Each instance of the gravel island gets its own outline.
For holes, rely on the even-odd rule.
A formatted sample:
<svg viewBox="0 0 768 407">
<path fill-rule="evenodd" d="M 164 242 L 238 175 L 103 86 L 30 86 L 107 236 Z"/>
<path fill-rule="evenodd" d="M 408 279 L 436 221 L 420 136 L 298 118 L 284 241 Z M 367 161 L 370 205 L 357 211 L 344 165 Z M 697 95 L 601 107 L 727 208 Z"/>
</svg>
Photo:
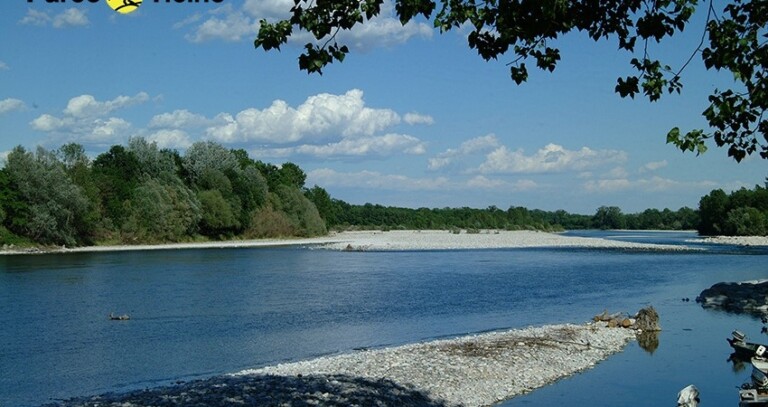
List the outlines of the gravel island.
<svg viewBox="0 0 768 407">
<path fill-rule="evenodd" d="M 636 335 L 633 329 L 609 328 L 603 321 L 581 325 L 564 324 L 488 333 L 381 349 L 366 350 L 244 371 L 231 375 L 124 394 L 111 394 L 68 400 L 54 406 L 184 406 L 191 405 L 305 406 L 314 405 L 337 406 L 487 406 L 526 393 L 562 378 L 587 369 L 622 349 Z"/>
</svg>

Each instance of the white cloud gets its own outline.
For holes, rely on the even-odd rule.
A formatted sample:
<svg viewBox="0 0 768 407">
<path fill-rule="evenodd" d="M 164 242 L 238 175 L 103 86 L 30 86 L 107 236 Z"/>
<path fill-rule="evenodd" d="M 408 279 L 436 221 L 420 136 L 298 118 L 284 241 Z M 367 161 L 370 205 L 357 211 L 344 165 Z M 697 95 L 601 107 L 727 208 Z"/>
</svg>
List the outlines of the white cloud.
<svg viewBox="0 0 768 407">
<path fill-rule="evenodd" d="M 131 127 L 131 124 L 125 120 L 120 118 L 109 118 L 105 120 L 101 119 L 94 120 L 91 127 L 85 129 L 88 134 L 87 134 L 79 139 L 81 142 L 88 143 L 104 144 L 109 143 L 116 143 L 121 141 L 128 132 Z"/>
<path fill-rule="evenodd" d="M 57 28 L 61 28 L 71 26 L 87 26 L 89 23 L 89 21 L 84 10 L 74 8 L 70 8 L 59 14 L 53 17 L 52 23 L 53 27 Z"/>
<path fill-rule="evenodd" d="M 5 62 L 1 61 L 0 62 L 0 71 L 9 70 L 10 70 L 10 67 Z"/>
<path fill-rule="evenodd" d="M 407 42 L 413 38 L 431 38 L 435 29 L 424 23 L 420 22 L 411 21 L 404 25 L 396 18 L 382 14 L 382 15 L 355 27 L 355 28 L 349 31 L 343 31 L 338 34 L 339 43 L 347 44 L 350 48 L 357 50 L 368 50 L 380 47 L 390 47 Z"/>
<path fill-rule="evenodd" d="M 137 104 L 143 103 L 149 100 L 148 93 L 141 92 L 136 95 L 131 97 L 127 96 L 120 96 L 110 101 L 106 101 L 102 102 L 98 101 L 91 95 L 84 94 L 70 99 L 67 106 L 64 110 L 64 114 L 70 116 L 77 118 L 99 117 L 106 115 L 115 110 Z"/>
<path fill-rule="evenodd" d="M 400 115 L 389 109 L 376 109 L 365 107 L 362 90 L 354 89 L 342 95 L 321 94 L 309 97 L 305 102 L 294 109 L 283 100 L 275 100 L 270 107 L 262 110 L 251 108 L 244 110 L 233 116 L 227 113 L 221 114 L 215 118 L 220 124 L 207 128 L 207 134 L 219 142 L 228 143 L 254 141 L 284 144 L 297 142 L 308 138 L 317 139 L 340 136 L 346 138 L 371 136 L 376 133 L 400 122 Z"/>
<path fill-rule="evenodd" d="M 30 8 L 27 13 L 19 22 L 20 24 L 27 25 L 32 25 L 43 26 L 48 24 L 52 19 L 48 13 L 43 12 L 35 10 Z"/>
<path fill-rule="evenodd" d="M 49 114 L 40 115 L 29 123 L 34 130 L 66 136 L 70 140 L 85 144 L 101 144 L 120 143 L 131 134 L 132 127 L 129 122 L 121 118 L 107 116 L 114 111 L 137 104 L 143 103 L 149 100 L 149 96 L 144 91 L 132 96 L 119 96 L 109 101 L 100 101 L 89 95 L 80 95 L 69 100 L 60 117 Z"/>
<path fill-rule="evenodd" d="M 292 155 L 305 155 L 320 158 L 373 156 L 382 157 L 398 154 L 420 155 L 425 153 L 426 149 L 425 143 L 414 136 L 398 134 L 387 134 L 382 136 L 343 139 L 339 142 L 322 145 L 303 145 L 295 147 L 263 150 L 257 150 L 254 155 L 270 157 L 286 157 Z"/>
<path fill-rule="evenodd" d="M 70 8 L 60 13 L 52 16 L 47 12 L 38 11 L 33 9 L 28 9 L 27 14 L 18 23 L 26 25 L 48 26 L 49 24 L 56 28 L 60 28 L 82 26 L 87 26 L 89 22 L 85 11 L 77 8 Z"/>
<path fill-rule="evenodd" d="M 193 33 L 189 33 L 184 37 L 191 42 L 198 43 L 214 40 L 220 40 L 232 42 L 240 41 L 247 37 L 252 37 L 258 32 L 259 26 L 259 20 L 250 18 L 241 11 L 233 9 L 231 5 L 228 4 L 220 8 L 211 12 L 211 16 L 196 27 Z"/>
<path fill-rule="evenodd" d="M 10 98 L 0 100 L 0 114 L 8 113 L 16 110 L 20 110 L 25 108 L 24 102 L 18 99 Z"/>
<path fill-rule="evenodd" d="M 47 132 L 55 131 L 65 126 L 66 124 L 64 120 L 58 118 L 48 114 L 44 114 L 33 120 L 31 123 L 30 123 L 33 129 L 40 131 Z M 70 119 L 69 124 L 71 124 L 74 122 Z"/>
<path fill-rule="evenodd" d="M 522 149 L 511 151 L 505 146 L 501 146 L 486 156 L 486 161 L 480 165 L 477 171 L 484 174 L 496 173 L 501 174 L 534 173 L 553 173 L 571 171 L 581 171 L 613 163 L 621 163 L 627 160 L 626 152 L 614 150 L 593 150 L 585 146 L 579 150 L 569 150 L 557 144 L 549 144 L 532 155 L 526 156 Z"/>
<path fill-rule="evenodd" d="M 150 142 L 155 142 L 159 148 L 182 149 L 186 149 L 193 144 L 188 134 L 182 130 L 174 129 L 162 129 L 151 134 L 146 137 L 146 140 Z"/>
<path fill-rule="evenodd" d="M 341 156 L 368 156 L 372 155 L 381 156 L 387 156 L 395 153 L 418 154 L 423 154 L 425 151 L 425 145 L 419 139 L 409 135 L 393 134 L 388 134 L 383 136 L 348 139 L 335 143 L 317 146 L 309 145 L 304 145 L 296 148 L 297 154 L 302 154 L 320 157 Z"/>
<path fill-rule="evenodd" d="M 180 110 L 176 110 L 170 113 L 165 113 L 154 116 L 150 121 L 148 127 L 151 128 L 170 128 L 174 129 L 187 128 L 195 128 L 204 127 L 212 124 L 212 120 L 206 118 L 205 116 L 193 113 L 185 109 Z"/>
<path fill-rule="evenodd" d="M 209 12 L 208 17 L 184 37 L 188 40 L 197 43 L 215 40 L 236 42 L 251 39 L 257 34 L 261 19 L 273 21 L 291 18 L 290 10 L 294 4 L 293 0 L 247 0 L 241 8 L 237 9 L 228 4 Z M 349 31 L 343 30 L 337 35 L 337 41 L 357 50 L 366 50 L 378 47 L 387 47 L 406 42 L 414 37 L 430 38 L 435 30 L 425 23 L 412 21 L 403 26 L 395 15 L 392 0 L 385 0 L 381 7 L 381 14 Z M 288 42 L 300 45 L 315 40 L 308 32 L 294 32 Z M 198 22 L 188 19 L 178 23 L 173 27 L 181 27 Z"/>
<path fill-rule="evenodd" d="M 434 120 L 432 116 L 415 113 L 408 113 L 404 115 L 403 120 L 408 124 L 412 125 L 421 124 L 430 125 L 434 124 Z"/>
<path fill-rule="evenodd" d="M 0 168 L 4 167 L 7 161 L 7 158 L 10 153 L 10 151 L 4 151 L 0 152 Z"/>
<path fill-rule="evenodd" d="M 466 141 L 461 144 L 458 149 L 449 149 L 439 154 L 433 158 L 429 159 L 428 168 L 434 170 L 446 167 L 451 165 L 455 162 L 459 161 L 472 154 L 485 152 L 493 149 L 499 147 L 499 142 L 497 138 L 493 133 L 489 135 L 473 138 Z"/>
<path fill-rule="evenodd" d="M 663 161 L 649 162 L 639 169 L 641 173 L 648 171 L 655 171 L 662 168 L 666 167 L 669 163 L 665 160 L 661 160 Z"/>
</svg>

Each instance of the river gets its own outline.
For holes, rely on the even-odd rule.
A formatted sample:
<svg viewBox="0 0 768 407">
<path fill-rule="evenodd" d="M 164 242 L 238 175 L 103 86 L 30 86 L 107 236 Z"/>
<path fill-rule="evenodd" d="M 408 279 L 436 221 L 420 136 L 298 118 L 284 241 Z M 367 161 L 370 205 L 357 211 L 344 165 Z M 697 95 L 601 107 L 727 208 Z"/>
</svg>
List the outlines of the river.
<svg viewBox="0 0 768 407">
<path fill-rule="evenodd" d="M 756 341 L 768 342 L 759 319 L 702 309 L 693 300 L 699 292 L 717 282 L 768 278 L 767 250 L 704 245 L 699 252 L 665 252 L 587 249 L 524 249 L 404 252 L 341 252 L 299 247 L 279 248 L 168 250 L 162 251 L 0 256 L 0 406 L 29 406 L 82 395 L 138 389 L 362 348 L 389 346 L 492 330 L 556 323 L 583 322 L 603 310 L 632 312 L 651 304 L 660 312 L 662 328 L 658 347 L 649 353 L 633 341 L 626 350 L 586 372 L 507 402 L 503 406 L 564 404 L 602 406 L 622 405 L 651 406 L 671 404 L 682 386 L 696 384 L 706 405 L 737 405 L 736 387 L 748 379 L 749 370 L 737 370 L 727 360 L 730 350 L 725 340 L 736 327 Z M 572 232 L 576 235 L 599 236 L 623 240 L 680 244 L 695 236 L 689 233 L 647 232 Z M 130 314 L 129 321 L 110 321 L 108 313 Z"/>
</svg>

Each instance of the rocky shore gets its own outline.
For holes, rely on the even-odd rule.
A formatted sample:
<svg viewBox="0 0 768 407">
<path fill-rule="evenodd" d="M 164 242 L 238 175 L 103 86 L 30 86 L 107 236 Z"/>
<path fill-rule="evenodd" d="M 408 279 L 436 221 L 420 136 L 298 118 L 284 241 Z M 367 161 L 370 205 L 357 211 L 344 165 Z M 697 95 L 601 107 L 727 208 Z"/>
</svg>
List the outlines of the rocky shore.
<svg viewBox="0 0 768 407">
<path fill-rule="evenodd" d="M 581 325 L 565 324 L 489 333 L 382 349 L 367 350 L 244 371 L 236 374 L 125 394 L 110 394 L 69 400 L 53 405 L 64 406 L 185 406 L 192 405 L 219 406 L 229 405 L 282 406 L 487 406 L 532 390 L 591 367 L 620 350 L 635 337 L 635 330 L 609 327 L 604 321 Z"/>
<path fill-rule="evenodd" d="M 763 316 L 768 314 L 768 280 L 759 280 L 755 281 L 733 282 L 725 282 L 717 283 L 701 292 L 701 294 L 695 300 L 705 308 L 716 308 L 735 313 L 748 313 Z"/>
</svg>

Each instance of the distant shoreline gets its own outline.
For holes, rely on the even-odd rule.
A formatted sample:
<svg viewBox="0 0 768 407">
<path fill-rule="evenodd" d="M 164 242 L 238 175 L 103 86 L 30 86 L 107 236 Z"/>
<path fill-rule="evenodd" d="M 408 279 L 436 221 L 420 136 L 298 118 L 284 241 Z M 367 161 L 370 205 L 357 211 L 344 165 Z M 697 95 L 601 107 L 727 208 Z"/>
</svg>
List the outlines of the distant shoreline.
<svg viewBox="0 0 768 407">
<path fill-rule="evenodd" d="M 323 249 L 357 251 L 401 251 L 523 248 L 546 247 L 601 248 L 653 250 L 692 250 L 685 246 L 664 245 L 626 242 L 597 238 L 566 236 L 556 233 L 529 231 L 513 231 L 491 230 L 474 233 L 462 232 L 458 234 L 443 230 L 399 230 L 397 231 L 350 231 L 330 234 L 326 236 L 311 238 L 241 240 L 145 245 L 112 245 L 69 248 L 64 247 L 0 250 L 0 255 L 107 252 L 161 250 L 236 248 L 248 248 L 294 246 L 314 246 Z"/>
</svg>

